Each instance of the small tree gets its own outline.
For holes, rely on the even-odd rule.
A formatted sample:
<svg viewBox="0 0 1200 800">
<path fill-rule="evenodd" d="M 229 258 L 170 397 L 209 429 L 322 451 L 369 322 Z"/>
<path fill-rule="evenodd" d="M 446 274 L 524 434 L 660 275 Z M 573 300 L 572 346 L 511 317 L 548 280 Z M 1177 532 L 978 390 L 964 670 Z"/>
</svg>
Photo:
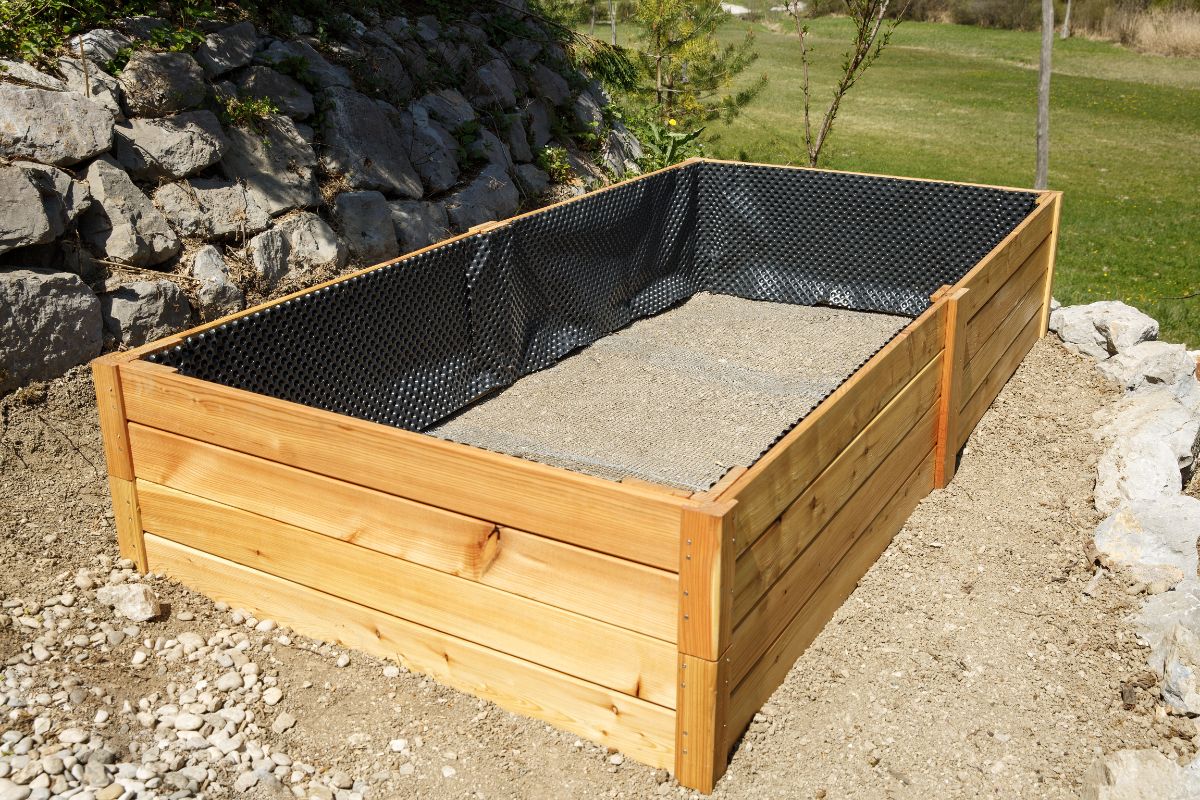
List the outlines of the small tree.
<svg viewBox="0 0 1200 800">
<path fill-rule="evenodd" d="M 803 107 L 805 146 L 811 168 L 817 166 L 821 151 L 828 137 L 844 96 L 860 77 L 876 60 L 890 41 L 891 34 L 902 18 L 907 6 L 893 20 L 884 21 L 891 0 L 843 0 L 848 17 L 854 23 L 855 33 L 851 49 L 844 53 L 841 76 L 815 135 L 813 129 L 811 107 L 811 89 L 809 75 L 809 29 L 805 21 L 805 3 L 789 2 L 787 6 L 795 22 L 801 50 Z"/>
<path fill-rule="evenodd" d="M 1048 183 L 1049 149 L 1051 58 L 1054 34 L 1054 0 L 1042 0 L 1042 33 L 1039 72 L 1036 137 L 1036 163 L 1034 188 L 1045 189 Z"/>
<path fill-rule="evenodd" d="M 739 41 L 722 47 L 717 40 L 717 29 L 729 16 L 721 9 L 719 0 L 637 0 L 633 18 L 640 30 L 638 37 L 641 57 L 648 77 L 646 90 L 661 122 L 674 118 L 689 125 L 719 117 L 730 119 L 758 93 L 767 80 L 765 75 L 749 87 L 737 92 L 727 92 L 734 78 L 757 59 L 752 31 Z"/>
</svg>

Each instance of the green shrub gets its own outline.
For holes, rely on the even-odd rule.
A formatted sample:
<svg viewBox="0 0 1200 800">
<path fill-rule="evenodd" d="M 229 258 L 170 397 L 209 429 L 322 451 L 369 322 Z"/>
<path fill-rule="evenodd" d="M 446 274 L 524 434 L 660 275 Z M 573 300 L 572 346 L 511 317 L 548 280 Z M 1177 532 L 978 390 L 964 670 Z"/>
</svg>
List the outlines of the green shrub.
<svg viewBox="0 0 1200 800">
<path fill-rule="evenodd" d="M 554 183 L 568 183 L 574 180 L 575 174 L 567 158 L 567 151 L 561 146 L 548 146 L 538 152 L 536 159 L 537 166 L 548 174 Z"/>
</svg>

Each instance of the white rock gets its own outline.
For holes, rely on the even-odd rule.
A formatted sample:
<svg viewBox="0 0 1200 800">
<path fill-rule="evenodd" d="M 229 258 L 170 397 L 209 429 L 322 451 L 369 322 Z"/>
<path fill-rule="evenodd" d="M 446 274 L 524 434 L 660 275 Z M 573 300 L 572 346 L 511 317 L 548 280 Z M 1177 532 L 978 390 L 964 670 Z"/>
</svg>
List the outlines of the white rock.
<svg viewBox="0 0 1200 800">
<path fill-rule="evenodd" d="M 1149 663 L 1161 679 L 1163 701 L 1176 711 L 1194 716 L 1200 713 L 1200 635 L 1177 623 L 1171 629 L 1159 648 L 1152 652 Z"/>
<path fill-rule="evenodd" d="M 336 667 L 342 668 L 348 666 L 350 662 L 350 658 L 348 654 L 343 653 L 338 656 L 336 663 Z"/>
<path fill-rule="evenodd" d="M 278 687 L 270 687 L 263 692 L 262 699 L 267 706 L 273 706 L 277 704 L 282 700 L 283 694 L 282 690 Z"/>
<path fill-rule="evenodd" d="M 448 779 L 453 777 L 457 774 L 455 768 L 448 765 L 444 765 L 441 769 L 441 773 L 444 778 Z"/>
<path fill-rule="evenodd" d="M 281 734 L 292 728 L 296 723 L 296 718 L 287 712 L 281 712 L 276 717 L 271 726 L 271 730 L 277 734 Z"/>
<path fill-rule="evenodd" d="M 1121 435 L 1102 454 L 1097 466 L 1097 480 L 1094 492 L 1096 509 L 1104 513 L 1112 513 L 1125 502 L 1170 497 L 1179 493 L 1183 485 L 1175 451 L 1168 441 L 1149 431 L 1129 436 Z"/>
<path fill-rule="evenodd" d="M 1165 386 L 1180 394 L 1185 394 L 1194 385 L 1196 364 L 1184 345 L 1155 341 L 1146 341 L 1127 348 L 1098 365 L 1101 371 L 1130 391 L 1148 387 Z"/>
<path fill-rule="evenodd" d="M 236 672 L 226 672 L 217 678 L 213 685 L 220 691 L 233 691 L 242 687 L 242 677 Z"/>
<path fill-rule="evenodd" d="M 136 622 L 146 621 L 158 616 L 161 610 L 157 597 L 149 587 L 138 583 L 127 583 L 105 586 L 97 591 L 97 599 L 101 602 L 113 607 L 118 614 Z"/>
<path fill-rule="evenodd" d="M 1193 800 L 1200 795 L 1200 759 L 1194 760 L 1186 767 L 1182 767 L 1155 750 L 1122 750 L 1099 759 L 1084 774 L 1081 800 Z"/>
<path fill-rule="evenodd" d="M 1135 501 L 1113 512 L 1095 531 L 1095 544 L 1105 566 L 1124 568 L 1139 582 L 1170 589 L 1184 579 L 1197 579 L 1198 556 L 1197 541 L 1200 537 L 1200 500 L 1181 495 L 1148 501 Z"/>
<path fill-rule="evenodd" d="M 1167 387 L 1157 387 L 1135 392 L 1126 396 L 1112 409 L 1106 409 L 1102 412 L 1112 420 L 1097 433 L 1102 438 L 1145 436 L 1161 439 L 1169 445 L 1176 456 L 1180 470 L 1188 469 L 1200 456 L 1200 412 L 1192 409 Z"/>
<path fill-rule="evenodd" d="M 1061 307 L 1051 313 L 1050 329 L 1054 331 L 1069 349 L 1097 359 L 1105 359 L 1139 343 L 1157 338 L 1159 328 L 1156 321 L 1134 308 L 1118 301 L 1102 301 L 1086 305 Z"/>
<path fill-rule="evenodd" d="M 394 739 L 389 742 L 389 746 L 392 752 L 401 752 L 408 748 L 408 741 L 402 737 L 397 739 Z"/>
<path fill-rule="evenodd" d="M 198 715 L 189 713 L 181 713 L 176 716 L 174 722 L 174 728 L 179 731 L 197 731 L 203 726 L 204 722 L 202 718 Z"/>
</svg>

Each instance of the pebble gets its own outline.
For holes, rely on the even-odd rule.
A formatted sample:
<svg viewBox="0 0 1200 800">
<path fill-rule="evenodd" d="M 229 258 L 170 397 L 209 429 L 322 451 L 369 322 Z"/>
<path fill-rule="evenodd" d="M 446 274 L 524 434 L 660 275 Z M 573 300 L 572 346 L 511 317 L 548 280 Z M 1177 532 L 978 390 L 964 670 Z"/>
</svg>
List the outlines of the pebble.
<svg viewBox="0 0 1200 800">
<path fill-rule="evenodd" d="M 235 690 L 242 687 L 243 683 L 241 675 L 236 672 L 226 672 L 216 679 L 214 685 L 217 690 L 226 692 Z"/>
<path fill-rule="evenodd" d="M 195 615 L 189 611 L 183 611 L 178 614 L 177 617 L 180 621 L 192 621 L 195 619 Z"/>
<path fill-rule="evenodd" d="M 282 688 L 272 686 L 264 691 L 262 697 L 263 702 L 268 706 L 273 706 L 277 704 L 282 700 L 283 694 Z"/>
<path fill-rule="evenodd" d="M 400 671 L 398 667 L 394 665 L 389 665 L 384 667 L 383 672 L 384 677 L 389 678 L 395 678 L 400 675 Z"/>
<path fill-rule="evenodd" d="M 89 736 L 87 732 L 80 728 L 66 728 L 58 734 L 59 741 L 68 744 L 79 744 L 88 740 Z"/>
<path fill-rule="evenodd" d="M 39 642 L 35 642 L 31 649 L 31 653 L 36 660 L 40 662 L 48 660 L 51 654 L 47 648 Z"/>
<path fill-rule="evenodd" d="M 624 760 L 623 754 L 618 753 L 609 756 L 609 761 L 611 765 L 619 766 L 623 764 Z"/>
<path fill-rule="evenodd" d="M 148 655 L 145 651 L 138 649 L 133 655 L 131 659 L 131 664 L 134 666 L 139 666 L 146 662 Z"/>
<path fill-rule="evenodd" d="M 350 657 L 347 653 L 343 653 L 338 656 L 336 663 L 336 667 L 343 668 L 349 665 L 350 661 Z"/>
<path fill-rule="evenodd" d="M 398 738 L 390 741 L 389 745 L 391 750 L 394 752 L 402 752 L 408 748 L 408 740 L 403 738 Z"/>
<path fill-rule="evenodd" d="M 238 776 L 234 783 L 233 788 L 237 791 L 242 792 L 246 792 L 258 784 L 259 780 L 258 774 L 254 771 L 247 771 Z"/>
<path fill-rule="evenodd" d="M 287 712 L 282 712 L 276 716 L 271 726 L 271 730 L 277 734 L 281 734 L 293 727 L 296 723 L 296 718 Z"/>
<path fill-rule="evenodd" d="M 441 769 L 441 773 L 443 777 L 447 779 L 456 776 L 456 770 L 453 766 L 445 765 Z"/>
<path fill-rule="evenodd" d="M 190 713 L 183 713 L 176 716 L 174 722 L 174 728 L 179 731 L 197 731 L 203 726 L 204 721 L 200 716 Z"/>
</svg>

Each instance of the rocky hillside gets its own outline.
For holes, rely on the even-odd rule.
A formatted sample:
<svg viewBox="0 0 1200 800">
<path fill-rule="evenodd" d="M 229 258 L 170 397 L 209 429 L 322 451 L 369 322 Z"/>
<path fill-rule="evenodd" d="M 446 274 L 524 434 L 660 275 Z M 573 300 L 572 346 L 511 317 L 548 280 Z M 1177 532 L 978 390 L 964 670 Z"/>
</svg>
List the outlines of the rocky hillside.
<svg viewBox="0 0 1200 800">
<path fill-rule="evenodd" d="M 164 21 L 136 16 L 76 37 L 39 70 L 21 61 L 0 61 L 0 394 L 57 375 L 107 349 L 134 346 L 360 266 L 373 264 L 635 170 L 640 145 L 609 112 L 600 86 L 574 69 L 550 27 L 512 3 L 484 4 L 464 15 L 340 18 L 336 39 L 307 19 L 292 16 L 282 31 L 269 32 L 251 20 L 204 23 L 202 42 L 186 50 L 162 49 Z"/>
</svg>

